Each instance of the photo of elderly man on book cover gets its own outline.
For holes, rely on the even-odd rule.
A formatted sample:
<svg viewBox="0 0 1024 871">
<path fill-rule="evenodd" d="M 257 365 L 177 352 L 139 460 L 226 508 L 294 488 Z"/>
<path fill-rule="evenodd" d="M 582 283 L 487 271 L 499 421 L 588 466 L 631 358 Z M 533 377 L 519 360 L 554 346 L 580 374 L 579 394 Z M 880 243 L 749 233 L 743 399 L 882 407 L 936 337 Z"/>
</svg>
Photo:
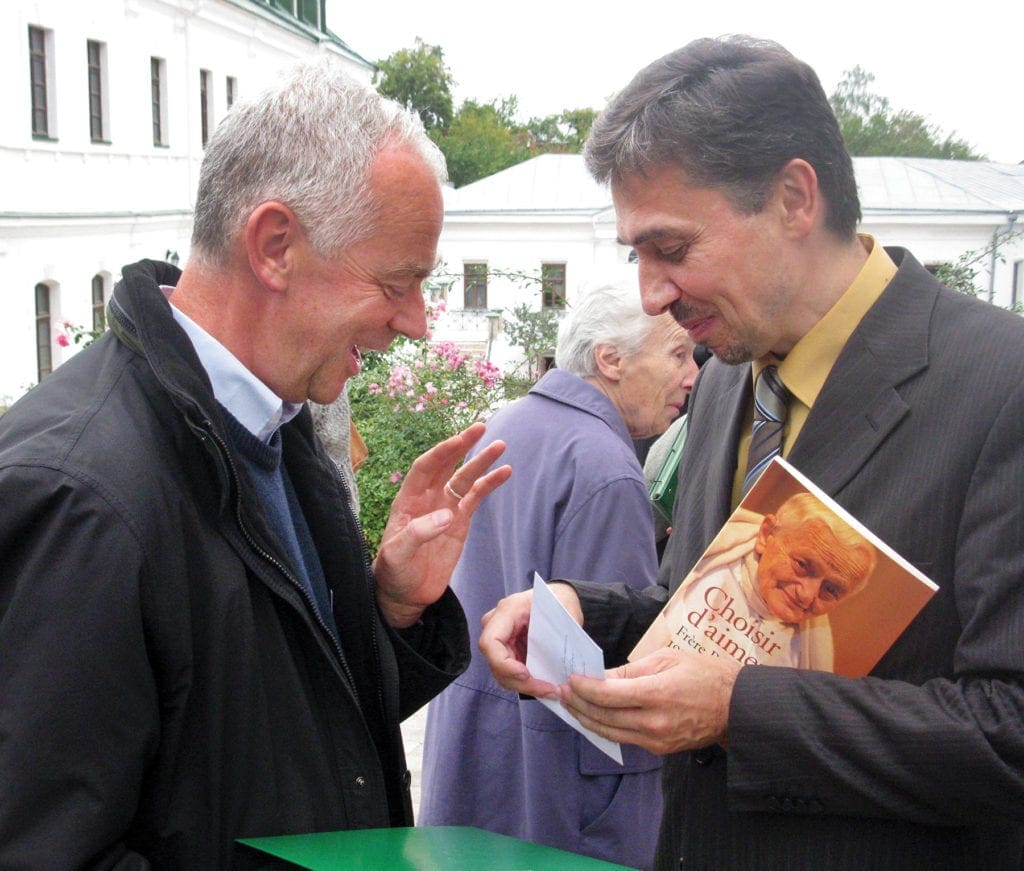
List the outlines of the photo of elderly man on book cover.
<svg viewBox="0 0 1024 871">
<path fill-rule="evenodd" d="M 935 585 L 782 459 L 777 457 L 760 477 L 674 593 L 629 658 L 635 660 L 664 645 L 712 656 L 729 656 L 746 665 L 769 665 L 819 669 L 853 677 L 867 674 L 936 590 Z"/>
</svg>

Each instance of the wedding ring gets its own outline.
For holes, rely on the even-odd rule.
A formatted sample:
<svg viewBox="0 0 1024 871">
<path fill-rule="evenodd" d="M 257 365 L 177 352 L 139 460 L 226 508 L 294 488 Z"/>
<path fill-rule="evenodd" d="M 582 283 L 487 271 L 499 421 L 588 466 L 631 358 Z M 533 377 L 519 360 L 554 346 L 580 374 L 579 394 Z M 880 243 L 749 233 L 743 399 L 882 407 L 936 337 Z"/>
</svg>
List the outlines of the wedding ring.
<svg viewBox="0 0 1024 871">
<path fill-rule="evenodd" d="M 451 485 L 451 481 L 445 482 L 444 489 L 446 493 L 457 501 L 461 501 L 463 495 L 458 493 Z"/>
</svg>

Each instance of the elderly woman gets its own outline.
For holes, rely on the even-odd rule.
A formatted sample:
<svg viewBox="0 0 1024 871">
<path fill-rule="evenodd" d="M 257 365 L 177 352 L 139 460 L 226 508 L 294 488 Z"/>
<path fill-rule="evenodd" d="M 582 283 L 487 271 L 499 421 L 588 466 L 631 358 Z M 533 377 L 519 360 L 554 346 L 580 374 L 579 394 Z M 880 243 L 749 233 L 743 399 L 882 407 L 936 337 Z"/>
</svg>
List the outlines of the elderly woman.
<svg viewBox="0 0 1024 871">
<path fill-rule="evenodd" d="M 689 338 L 669 314 L 651 318 L 643 312 L 634 269 L 621 282 L 594 287 L 569 311 L 559 330 L 555 365 L 526 396 L 495 414 L 488 424 L 488 435 L 506 441 L 505 459 L 513 466 L 512 479 L 479 508 L 451 584 L 465 607 L 472 635 L 479 636 L 481 616 L 502 597 L 531 587 L 534 571 L 544 578 L 589 578 L 641 588 L 655 581 L 657 570 L 652 514 L 645 479 L 630 440 L 663 432 L 681 411 L 697 371 Z M 475 656 L 470 669 L 431 704 L 426 731 L 420 824 L 471 825 L 634 867 L 650 867 L 660 818 L 659 758 L 625 744 L 620 767 L 540 704 L 505 691 L 494 682 L 483 659 Z"/>
</svg>

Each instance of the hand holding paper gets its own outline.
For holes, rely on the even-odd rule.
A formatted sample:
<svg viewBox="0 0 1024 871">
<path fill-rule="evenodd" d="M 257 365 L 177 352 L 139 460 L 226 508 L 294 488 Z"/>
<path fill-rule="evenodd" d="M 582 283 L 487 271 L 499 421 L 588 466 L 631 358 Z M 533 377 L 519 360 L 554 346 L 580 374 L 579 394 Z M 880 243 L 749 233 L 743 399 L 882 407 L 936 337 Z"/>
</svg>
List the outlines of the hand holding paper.
<svg viewBox="0 0 1024 871">
<path fill-rule="evenodd" d="M 603 652 L 565 609 L 538 574 L 534 578 L 532 609 L 529 623 L 526 666 L 533 677 L 557 685 L 565 685 L 572 674 L 579 674 L 601 679 L 605 676 Z M 537 699 L 611 758 L 622 764 L 621 747 L 586 728 L 556 700 Z"/>
</svg>

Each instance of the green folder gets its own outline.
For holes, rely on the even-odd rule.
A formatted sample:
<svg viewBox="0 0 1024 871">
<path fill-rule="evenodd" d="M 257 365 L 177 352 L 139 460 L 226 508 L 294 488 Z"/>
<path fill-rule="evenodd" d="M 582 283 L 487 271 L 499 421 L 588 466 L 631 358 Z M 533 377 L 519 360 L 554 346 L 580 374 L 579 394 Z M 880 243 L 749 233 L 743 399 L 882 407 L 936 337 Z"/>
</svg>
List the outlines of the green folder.
<svg viewBox="0 0 1024 871">
<path fill-rule="evenodd" d="M 407 828 L 371 829 L 311 834 L 239 839 L 240 843 L 311 871 L 470 871 L 611 871 L 626 867 L 475 828 L 438 826 Z"/>
</svg>

